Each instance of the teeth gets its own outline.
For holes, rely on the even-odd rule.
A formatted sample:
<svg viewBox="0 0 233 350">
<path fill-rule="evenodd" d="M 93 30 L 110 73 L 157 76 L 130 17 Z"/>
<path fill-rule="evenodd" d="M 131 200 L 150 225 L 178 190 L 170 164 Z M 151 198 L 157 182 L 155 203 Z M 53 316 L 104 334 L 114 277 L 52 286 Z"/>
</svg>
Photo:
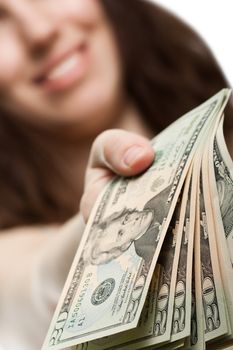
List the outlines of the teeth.
<svg viewBox="0 0 233 350">
<path fill-rule="evenodd" d="M 78 55 L 76 54 L 73 55 L 64 61 L 60 64 L 53 68 L 49 73 L 47 77 L 49 80 L 54 79 L 62 77 L 64 75 L 76 66 L 79 59 Z"/>
</svg>

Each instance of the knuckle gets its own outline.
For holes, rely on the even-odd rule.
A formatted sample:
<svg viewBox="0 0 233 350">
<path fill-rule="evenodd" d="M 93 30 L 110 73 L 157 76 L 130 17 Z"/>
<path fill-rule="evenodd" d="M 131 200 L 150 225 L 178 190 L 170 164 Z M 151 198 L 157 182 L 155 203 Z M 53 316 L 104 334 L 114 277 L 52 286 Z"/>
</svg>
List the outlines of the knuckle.
<svg viewBox="0 0 233 350">
<path fill-rule="evenodd" d="M 100 133 L 96 138 L 93 144 L 93 146 L 94 148 L 100 145 L 101 147 L 101 145 L 105 145 L 106 142 L 113 137 L 114 133 L 114 130 L 110 129 L 112 130 L 106 130 Z"/>
<path fill-rule="evenodd" d="M 126 133 L 122 131 L 123 132 L 118 132 L 109 134 L 107 139 L 103 146 L 103 155 L 105 160 L 110 164 L 115 160 L 121 157 L 128 146 L 130 141 L 129 140 Z"/>
<path fill-rule="evenodd" d="M 93 165 L 101 163 L 105 158 L 105 153 L 107 152 L 105 151 L 109 149 L 109 145 L 111 142 L 112 138 L 114 134 L 113 130 L 106 130 L 99 134 L 95 139 L 92 145 L 90 154 L 89 163 L 91 166 Z"/>
</svg>

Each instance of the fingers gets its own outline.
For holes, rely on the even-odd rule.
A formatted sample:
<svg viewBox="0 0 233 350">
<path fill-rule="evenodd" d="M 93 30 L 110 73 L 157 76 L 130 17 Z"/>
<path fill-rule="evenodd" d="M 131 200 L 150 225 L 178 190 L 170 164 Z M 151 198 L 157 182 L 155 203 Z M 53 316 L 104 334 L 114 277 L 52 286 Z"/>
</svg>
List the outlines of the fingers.
<svg viewBox="0 0 233 350">
<path fill-rule="evenodd" d="M 85 190 L 80 202 L 80 210 L 84 219 L 86 223 L 88 219 L 93 206 L 102 190 L 107 184 L 114 176 L 113 172 L 109 174 L 103 170 L 103 172 L 99 172 L 98 174 L 95 174 L 95 181 L 93 181 L 86 186 Z"/>
<path fill-rule="evenodd" d="M 83 196 L 81 200 L 80 209 L 83 215 L 85 221 L 88 219 L 91 209 L 99 194 L 107 183 L 116 174 L 127 176 L 131 176 L 136 175 L 145 170 L 152 162 L 155 156 L 154 151 L 149 141 L 143 137 L 132 133 L 121 130 L 108 130 L 99 135 L 93 144 L 90 154 L 85 180 L 85 187 Z"/>
<path fill-rule="evenodd" d="M 112 170 L 114 173 L 127 176 L 135 175 L 146 169 L 150 165 L 154 158 L 154 151 L 149 141 L 145 138 L 136 134 L 120 130 L 108 130 L 98 136 L 93 145 L 90 157 L 89 168 L 95 168 L 104 167 Z"/>
</svg>

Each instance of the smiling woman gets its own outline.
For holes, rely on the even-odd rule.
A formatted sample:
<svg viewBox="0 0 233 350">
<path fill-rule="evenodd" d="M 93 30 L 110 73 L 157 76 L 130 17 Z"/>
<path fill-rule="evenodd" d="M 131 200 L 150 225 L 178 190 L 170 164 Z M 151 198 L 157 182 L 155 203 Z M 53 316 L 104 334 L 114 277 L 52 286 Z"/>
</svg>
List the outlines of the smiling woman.
<svg viewBox="0 0 233 350">
<path fill-rule="evenodd" d="M 141 1 L 111 1 L 79 0 L 59 1 L 59 7 L 55 0 L 35 2 L 23 0 L 12 1 L 0 0 L 0 7 L 4 14 L 0 22 L 0 79 L 1 141 L 0 170 L 4 180 L 0 183 L 2 206 L 1 227 L 40 222 L 61 222 L 68 218 L 78 210 L 79 202 L 83 189 L 83 178 L 91 143 L 98 133 L 108 128 L 120 128 L 129 129 L 150 137 L 180 115 L 196 105 L 227 84 L 209 51 L 200 40 L 190 29 L 163 10 Z M 6 148 L 9 155 L 6 160 L 5 152 Z M 12 161 L 18 166 L 12 168 Z"/>
<path fill-rule="evenodd" d="M 65 0 L 32 1 L 28 0 L 0 0 L 0 207 L 0 286 L 0 339 L 8 349 L 26 350 L 39 349 L 46 331 L 47 326 L 83 230 L 82 219 L 78 213 L 81 200 L 81 214 L 87 218 L 96 197 L 103 186 L 115 173 L 128 176 L 135 175 L 148 167 L 152 162 L 154 155 L 148 139 L 186 111 L 199 104 L 227 84 L 211 53 L 199 37 L 183 23 L 167 12 L 148 2 L 140 0 Z M 226 119 L 228 140 L 232 140 L 232 125 L 229 112 Z M 141 251 L 142 236 L 137 241 L 137 252 Z M 118 240 L 126 239 L 121 228 Z M 123 130 L 106 131 L 111 128 Z M 133 134 L 126 131 L 132 131 L 142 136 Z M 64 225 L 73 216 L 72 220 Z"/>
<path fill-rule="evenodd" d="M 117 97 L 109 96 L 114 90 L 119 89 L 119 60 L 109 23 L 97 1 L 89 0 L 85 2 L 72 0 L 65 2 L 60 1 L 58 7 L 56 1 L 30 3 L 30 1 L 21 0 L 10 2 L 1 0 L 2 6 L 7 12 L 1 22 L 1 37 L 8 39 L 0 42 L 2 55 L 0 69 L 0 82 L 4 80 L 4 97 L 2 101 L 3 107 L 34 125 L 46 125 L 81 128 L 83 134 L 89 117 L 93 120 L 93 115 L 98 115 L 101 123 L 101 115 L 107 116 L 104 110 L 106 101 Z M 103 54 L 109 59 L 103 61 Z M 4 70 L 7 62 L 8 73 Z M 9 42 L 11 46 L 9 51 Z"/>
</svg>

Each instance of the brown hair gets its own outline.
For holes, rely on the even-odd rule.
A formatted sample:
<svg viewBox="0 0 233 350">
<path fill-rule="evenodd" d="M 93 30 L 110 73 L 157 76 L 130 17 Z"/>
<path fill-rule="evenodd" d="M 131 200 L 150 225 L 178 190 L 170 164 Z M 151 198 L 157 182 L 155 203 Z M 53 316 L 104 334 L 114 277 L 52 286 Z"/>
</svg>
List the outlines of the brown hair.
<svg viewBox="0 0 233 350">
<path fill-rule="evenodd" d="M 211 52 L 197 35 L 183 23 L 171 14 L 155 5 L 141 0 L 101 0 L 114 29 L 122 59 L 126 90 L 133 99 L 150 127 L 154 132 L 158 132 L 179 116 L 200 103 L 222 88 L 228 85 Z M 65 175 L 62 171 L 62 161 L 56 151 L 54 145 L 48 145 L 48 138 L 37 130 L 21 122 L 5 111 L 0 110 L 0 228 L 6 228 L 21 225 L 58 222 L 63 222 L 77 212 L 78 206 L 76 192 L 66 180 Z"/>
<path fill-rule="evenodd" d="M 218 64 L 207 46 L 197 34 L 183 22 L 175 16 L 162 8 L 147 1 L 133 0 L 116 1 L 112 0 L 102 0 L 107 12 L 113 24 L 123 59 L 125 70 L 125 81 L 128 92 L 134 99 L 143 115 L 151 126 L 159 131 L 175 119 L 202 102 L 228 84 Z"/>
</svg>

